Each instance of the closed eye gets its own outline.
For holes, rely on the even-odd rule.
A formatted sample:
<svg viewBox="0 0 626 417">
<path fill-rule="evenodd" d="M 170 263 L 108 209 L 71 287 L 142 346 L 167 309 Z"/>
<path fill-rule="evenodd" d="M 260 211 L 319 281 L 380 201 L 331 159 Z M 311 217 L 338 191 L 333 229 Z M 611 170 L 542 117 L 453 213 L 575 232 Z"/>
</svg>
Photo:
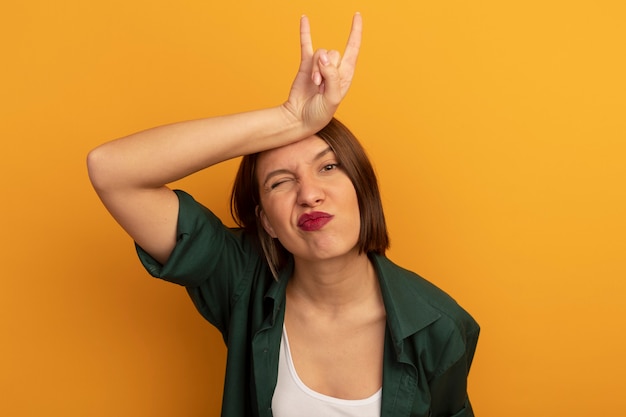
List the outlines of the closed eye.
<svg viewBox="0 0 626 417">
<path fill-rule="evenodd" d="M 290 178 L 283 178 L 271 183 L 270 188 L 271 190 L 275 189 L 280 186 L 288 182 L 292 181 L 292 179 Z"/>
</svg>

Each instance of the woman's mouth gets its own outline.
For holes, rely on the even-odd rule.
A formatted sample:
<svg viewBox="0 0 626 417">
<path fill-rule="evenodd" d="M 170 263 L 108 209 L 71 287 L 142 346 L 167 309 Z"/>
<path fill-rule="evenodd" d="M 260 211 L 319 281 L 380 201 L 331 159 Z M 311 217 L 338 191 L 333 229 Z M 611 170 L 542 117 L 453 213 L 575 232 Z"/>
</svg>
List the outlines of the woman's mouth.
<svg viewBox="0 0 626 417">
<path fill-rule="evenodd" d="M 333 215 L 323 212 L 311 212 L 309 213 L 305 213 L 300 216 L 298 220 L 298 226 L 301 230 L 309 232 L 319 230 L 332 220 Z"/>
</svg>

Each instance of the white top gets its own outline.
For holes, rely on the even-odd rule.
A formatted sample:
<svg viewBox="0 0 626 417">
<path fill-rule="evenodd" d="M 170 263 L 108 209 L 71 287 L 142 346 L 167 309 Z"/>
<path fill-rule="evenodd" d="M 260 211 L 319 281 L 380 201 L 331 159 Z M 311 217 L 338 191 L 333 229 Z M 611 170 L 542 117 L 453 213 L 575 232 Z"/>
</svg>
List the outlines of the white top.
<svg viewBox="0 0 626 417">
<path fill-rule="evenodd" d="M 339 399 L 322 394 L 312 390 L 303 383 L 297 373 L 293 363 L 286 331 L 283 325 L 283 332 L 280 349 L 277 385 L 272 400 L 272 412 L 274 417 L 379 417 L 381 412 L 382 388 L 368 398 L 356 400 Z"/>
</svg>

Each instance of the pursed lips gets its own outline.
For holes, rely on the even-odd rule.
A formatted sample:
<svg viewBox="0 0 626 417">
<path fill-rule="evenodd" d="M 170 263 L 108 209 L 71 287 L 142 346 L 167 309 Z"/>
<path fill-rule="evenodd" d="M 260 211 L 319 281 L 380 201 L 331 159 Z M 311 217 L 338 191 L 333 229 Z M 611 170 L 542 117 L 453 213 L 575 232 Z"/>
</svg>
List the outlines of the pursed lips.
<svg viewBox="0 0 626 417">
<path fill-rule="evenodd" d="M 323 212 L 316 211 L 316 212 L 305 213 L 300 216 L 298 220 L 298 226 L 301 230 L 306 231 L 315 231 L 321 229 L 325 225 L 333 219 L 333 215 Z"/>
</svg>

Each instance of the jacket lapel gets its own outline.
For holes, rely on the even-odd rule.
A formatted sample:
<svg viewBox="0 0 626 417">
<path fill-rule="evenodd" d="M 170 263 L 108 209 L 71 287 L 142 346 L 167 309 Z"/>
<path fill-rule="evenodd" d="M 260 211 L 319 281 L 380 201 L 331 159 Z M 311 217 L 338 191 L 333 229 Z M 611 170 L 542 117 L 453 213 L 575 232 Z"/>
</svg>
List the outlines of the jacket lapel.
<svg viewBox="0 0 626 417">
<path fill-rule="evenodd" d="M 421 415 L 428 416 L 429 398 L 414 398 L 424 391 L 418 389 L 418 385 L 428 383 L 420 380 L 418 369 L 406 351 L 405 339 L 425 328 L 440 318 L 440 313 L 430 307 L 428 303 L 422 300 L 422 296 L 411 281 L 415 279 L 413 274 L 399 267 L 383 256 L 373 255 L 372 260 L 376 268 L 380 283 L 381 291 L 387 315 L 387 328 L 385 340 L 385 345 L 383 379 L 383 392 L 381 416 L 409 417 L 414 410 L 415 401 L 419 402 L 417 408 L 423 408 Z"/>
</svg>

